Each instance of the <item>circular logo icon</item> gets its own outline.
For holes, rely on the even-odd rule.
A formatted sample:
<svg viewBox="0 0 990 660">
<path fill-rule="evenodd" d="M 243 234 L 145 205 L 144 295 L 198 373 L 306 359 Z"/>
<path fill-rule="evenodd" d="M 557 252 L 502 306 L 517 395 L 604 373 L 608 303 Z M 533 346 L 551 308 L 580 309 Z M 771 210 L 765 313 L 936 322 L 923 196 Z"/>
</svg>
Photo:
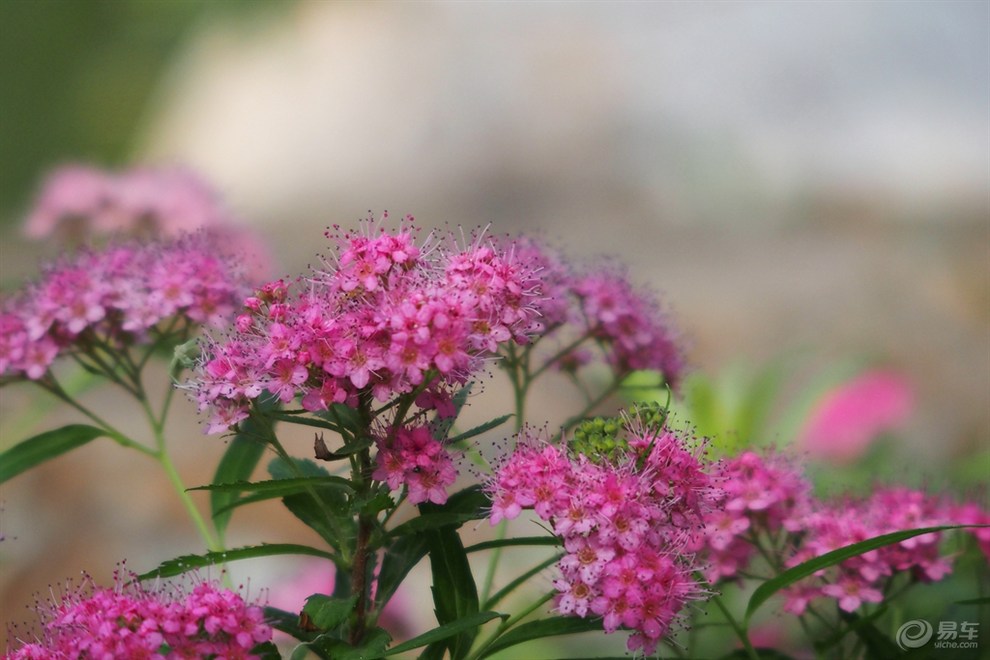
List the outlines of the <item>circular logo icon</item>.
<svg viewBox="0 0 990 660">
<path fill-rule="evenodd" d="M 899 627 L 896 633 L 896 642 L 902 650 L 914 649 L 922 647 L 931 639 L 933 632 L 932 624 L 925 620 L 918 619 L 908 621 Z"/>
</svg>

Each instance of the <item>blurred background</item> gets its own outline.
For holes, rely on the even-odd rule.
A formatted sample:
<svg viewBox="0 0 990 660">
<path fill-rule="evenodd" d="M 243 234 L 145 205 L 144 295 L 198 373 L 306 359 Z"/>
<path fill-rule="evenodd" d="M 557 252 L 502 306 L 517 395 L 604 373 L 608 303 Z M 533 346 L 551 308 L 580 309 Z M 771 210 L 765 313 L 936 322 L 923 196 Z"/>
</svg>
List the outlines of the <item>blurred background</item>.
<svg viewBox="0 0 990 660">
<path fill-rule="evenodd" d="M 773 371 L 777 382 L 768 406 L 783 422 L 749 430 L 786 445 L 818 395 L 865 368 L 892 369 L 912 388 L 912 411 L 899 427 L 888 473 L 926 483 L 983 484 L 990 480 L 990 10 L 988 2 L 857 2 L 553 3 L 120 0 L 93 2 L 5 0 L 0 4 L 0 273 L 6 290 L 36 273 L 38 258 L 59 248 L 26 240 L 20 229 L 45 171 L 67 161 L 116 168 L 139 164 L 187 164 L 215 186 L 235 214 L 270 241 L 279 273 L 296 273 L 318 253 L 327 224 L 351 225 L 369 213 L 413 214 L 426 227 L 491 225 L 494 232 L 539 232 L 581 263 L 603 254 L 628 262 L 634 281 L 660 291 L 690 342 L 690 360 L 726 412 L 743 399 L 758 375 Z M 155 465 L 96 442 L 0 488 L 0 625 L 29 618 L 30 595 L 85 568 L 104 577 L 123 556 L 139 571 L 197 546 Z M 174 421 L 175 447 L 188 484 L 208 483 L 223 443 L 201 436 L 190 405 Z M 61 410 L 31 421 L 33 394 L 27 386 L 0 389 L 2 448 L 73 417 Z M 258 586 L 290 580 L 290 568 L 266 566 Z M 551 423 L 568 404 L 550 391 L 541 402 Z M 244 519 L 231 544 L 257 542 L 256 524 Z M 284 520 L 264 540 L 287 540 L 301 530 Z M 739 432 L 726 413 L 721 431 Z"/>
</svg>

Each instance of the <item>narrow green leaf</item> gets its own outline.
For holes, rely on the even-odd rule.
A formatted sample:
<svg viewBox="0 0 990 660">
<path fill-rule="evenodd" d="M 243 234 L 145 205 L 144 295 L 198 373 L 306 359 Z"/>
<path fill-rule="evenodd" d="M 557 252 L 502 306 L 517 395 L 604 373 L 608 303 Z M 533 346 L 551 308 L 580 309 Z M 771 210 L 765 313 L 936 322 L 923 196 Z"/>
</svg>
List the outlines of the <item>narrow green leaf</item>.
<svg viewBox="0 0 990 660">
<path fill-rule="evenodd" d="M 312 594 L 306 601 L 303 612 L 309 616 L 313 624 L 323 630 L 331 630 L 335 629 L 346 621 L 353 610 L 357 600 L 357 595 L 346 598 L 336 598 L 320 594 Z"/>
<path fill-rule="evenodd" d="M 349 480 L 339 477 L 329 475 L 321 476 L 270 480 L 258 482 L 241 481 L 225 483 L 218 483 L 202 486 L 189 488 L 190 491 L 202 490 L 220 492 L 251 492 L 264 495 L 268 498 L 278 497 L 303 491 L 307 486 L 335 488 L 341 490 L 353 490 L 352 484 Z"/>
<path fill-rule="evenodd" d="M 441 626 L 478 613 L 479 607 L 477 588 L 459 535 L 454 525 L 422 532 L 427 541 L 433 579 L 432 589 L 437 619 Z M 452 660 L 457 660 L 466 656 L 477 633 L 477 627 L 470 631 L 463 631 L 444 643 L 449 650 Z M 428 515 L 443 509 L 434 505 L 422 504 L 419 509 Z M 470 500 L 468 496 L 453 501 L 453 507 Z"/>
<path fill-rule="evenodd" d="M 452 396 L 452 403 L 455 409 L 455 414 L 448 418 L 440 418 L 437 416 L 432 423 L 432 428 L 434 437 L 441 438 L 446 438 L 466 402 L 474 383 L 469 382 Z"/>
<path fill-rule="evenodd" d="M 493 419 L 487 422 L 466 431 L 448 440 L 449 444 L 455 444 L 479 435 L 500 426 L 513 416 L 512 414 L 507 414 Z"/>
<path fill-rule="evenodd" d="M 389 546 L 385 553 L 378 578 L 378 587 L 376 593 L 376 607 L 381 608 L 387 603 L 408 573 L 427 554 L 427 541 L 422 534 L 401 537 Z"/>
<path fill-rule="evenodd" d="M 492 619 L 500 617 L 504 619 L 509 616 L 498 612 L 489 611 L 478 613 L 438 627 L 387 650 L 386 656 L 404 652 L 442 640 L 446 639 L 462 632 L 481 625 Z"/>
<path fill-rule="evenodd" d="M 324 488 L 347 492 L 352 491 L 352 484 L 347 480 L 339 477 L 329 476 L 327 477 L 307 477 L 295 479 L 284 479 L 259 482 L 241 482 L 209 485 L 188 489 L 192 490 L 208 490 L 214 492 L 251 492 L 255 494 L 237 499 L 226 506 L 220 508 L 214 513 L 214 517 L 227 513 L 238 507 L 266 500 L 302 493 L 307 493 L 309 488 L 319 490 Z"/>
<path fill-rule="evenodd" d="M 334 559 L 334 555 L 322 550 L 298 544 L 262 544 L 257 546 L 244 547 L 220 552 L 210 552 L 203 555 L 187 555 L 163 562 L 156 568 L 138 576 L 138 581 L 157 577 L 170 577 L 207 566 L 245 559 L 281 555 L 306 555 Z"/>
<path fill-rule="evenodd" d="M 793 567 L 760 585 L 752 594 L 748 603 L 744 619 L 746 626 L 759 607 L 779 591 L 823 569 L 840 563 L 849 558 L 920 535 L 965 527 L 965 525 L 947 525 L 899 531 L 875 537 L 837 549 Z"/>
<path fill-rule="evenodd" d="M 565 635 L 591 631 L 602 631 L 601 619 L 596 619 L 561 616 L 541 619 L 522 624 L 517 627 L 511 629 L 492 643 L 479 658 L 488 657 L 507 648 L 529 641 L 547 637 Z"/>
<path fill-rule="evenodd" d="M 564 554 L 560 553 L 549 557 L 514 579 L 504 587 L 490 597 L 482 606 L 487 609 L 493 607 L 505 597 L 517 588 L 561 558 Z"/>
<path fill-rule="evenodd" d="M 356 536 L 356 524 L 349 512 L 348 497 L 338 489 L 323 488 L 310 490 L 282 497 L 283 505 L 305 524 L 315 531 L 332 547 L 338 550 Z M 270 462 L 268 469 L 272 477 L 277 480 L 308 478 L 332 479 L 327 470 L 310 460 L 294 459 L 290 462 L 277 458 Z"/>
<path fill-rule="evenodd" d="M 465 552 L 469 553 L 501 547 L 520 546 L 557 546 L 562 545 L 562 541 L 558 537 L 547 535 L 543 536 L 522 537 L 502 539 L 495 539 L 474 544 L 465 548 Z"/>
<path fill-rule="evenodd" d="M 990 597 L 981 597 L 983 598 L 967 599 L 968 600 L 955 601 L 954 604 L 959 605 L 986 605 L 990 604 Z"/>
<path fill-rule="evenodd" d="M 248 480 L 256 467 L 267 445 L 261 438 L 271 431 L 271 420 L 266 418 L 250 417 L 240 424 L 238 432 L 230 443 L 214 474 L 213 483 L 226 483 Z M 213 524 L 222 540 L 232 515 L 232 506 L 239 498 L 239 492 L 217 491 L 210 494 L 210 504 Z"/>
<path fill-rule="evenodd" d="M 280 413 L 272 414 L 273 418 L 283 422 L 308 426 L 336 432 L 340 431 L 339 427 L 330 422 L 319 419 L 292 414 Z"/>
<path fill-rule="evenodd" d="M 476 513 L 464 513 L 442 512 L 441 513 L 423 514 L 415 517 L 397 526 L 389 533 L 389 537 L 396 538 L 429 530 L 433 530 L 452 525 L 459 527 L 463 523 L 477 518 Z"/>
<path fill-rule="evenodd" d="M 0 484 L 21 473 L 48 460 L 70 451 L 106 434 L 103 430 L 92 426 L 80 424 L 72 424 L 34 436 L 20 443 L 0 454 Z"/>
<path fill-rule="evenodd" d="M 281 656 L 276 645 L 271 642 L 265 642 L 254 647 L 251 651 L 251 656 L 257 656 L 261 660 L 281 660 Z"/>
<path fill-rule="evenodd" d="M 852 630 L 859 638 L 866 650 L 869 657 L 882 658 L 894 658 L 901 655 L 900 650 L 891 639 L 878 630 L 869 618 L 862 618 L 854 613 L 843 612 L 840 608 L 839 612 L 840 618 L 847 622 Z"/>
<path fill-rule="evenodd" d="M 335 660 L 378 660 L 384 657 L 388 646 L 391 641 L 391 637 L 388 632 L 381 628 L 374 628 L 366 633 L 363 640 L 357 645 L 351 645 L 344 641 L 327 636 L 321 636 L 308 645 L 312 649 L 325 651 L 329 657 Z"/>
</svg>

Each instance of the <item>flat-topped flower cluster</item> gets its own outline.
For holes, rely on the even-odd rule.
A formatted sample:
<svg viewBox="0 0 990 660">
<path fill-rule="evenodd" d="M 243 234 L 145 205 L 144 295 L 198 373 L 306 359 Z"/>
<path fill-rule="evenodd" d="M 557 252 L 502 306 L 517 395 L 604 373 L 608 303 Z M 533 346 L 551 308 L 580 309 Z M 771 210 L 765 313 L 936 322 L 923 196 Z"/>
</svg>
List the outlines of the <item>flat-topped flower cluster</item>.
<svg viewBox="0 0 990 660">
<path fill-rule="evenodd" d="M 212 409 L 209 432 L 221 431 L 247 416 L 249 404 L 267 390 L 286 404 L 299 396 L 306 411 L 320 411 L 338 402 L 356 407 L 360 392 L 366 391 L 382 403 L 417 390 L 419 407 L 443 410 L 452 386 L 461 385 L 506 341 L 524 342 L 540 328 L 536 304 L 539 293 L 534 266 L 492 246 L 482 238 L 465 247 L 417 246 L 413 227 L 392 234 L 369 223 L 365 232 L 339 235 L 339 250 L 323 271 L 313 271 L 309 278 L 290 284 L 280 280 L 265 285 L 247 300 L 231 335 L 206 346 L 201 378 L 193 387 L 202 409 Z"/>
<path fill-rule="evenodd" d="M 705 591 L 693 575 L 700 566 L 688 549 L 691 539 L 700 533 L 717 493 L 703 457 L 703 445 L 680 436 L 655 418 L 650 424 L 638 415 L 621 421 L 593 420 L 576 431 L 577 442 L 569 446 L 547 443 L 526 433 L 487 486 L 492 503 L 491 524 L 517 517 L 523 509 L 533 509 L 563 541 L 565 554 L 558 563 L 559 575 L 555 581 L 557 610 L 562 614 L 581 617 L 600 616 L 607 634 L 621 628 L 632 630 L 627 647 L 651 655 L 689 601 L 705 598 Z"/>
<path fill-rule="evenodd" d="M 12 660 L 47 660 L 51 658 L 144 658 L 155 660 L 210 657 L 246 660 L 262 658 L 252 649 L 272 639 L 272 628 L 265 622 L 263 608 L 248 603 L 237 593 L 208 582 L 199 583 L 187 594 L 162 590 L 154 591 L 142 588 L 131 574 L 119 575 L 115 588 L 97 588 L 89 575 L 71 592 L 62 595 L 57 602 L 39 603 L 36 608 L 43 622 L 43 636 L 31 642 L 26 641 L 15 651 L 3 657 Z"/>
<path fill-rule="evenodd" d="M 747 577 L 759 555 L 773 557 L 776 564 L 769 568 L 779 571 L 835 550 L 870 538 L 902 530 L 966 523 L 985 524 L 990 516 L 973 501 L 962 505 L 906 487 L 880 487 L 864 498 L 817 499 L 812 493 L 811 483 L 794 460 L 779 453 L 747 451 L 721 462 L 715 473 L 721 489 L 715 508 L 706 515 L 706 532 L 691 545 L 707 561 L 706 576 L 711 584 Z M 853 612 L 866 603 L 881 603 L 891 578 L 907 574 L 913 582 L 937 582 L 951 572 L 953 555 L 944 548 L 942 532 L 917 536 L 847 559 L 835 567 L 820 572 L 788 589 L 785 609 L 800 616 L 817 599 L 832 599 L 844 611 Z M 978 541 L 985 544 L 985 529 L 973 530 Z"/>
<path fill-rule="evenodd" d="M 60 355 L 122 349 L 132 345 L 151 343 L 165 334 L 188 329 L 189 324 L 223 325 L 236 309 L 246 290 L 243 273 L 233 258 L 225 255 L 215 236 L 204 232 L 152 243 L 132 241 L 117 242 L 98 250 L 83 250 L 49 265 L 38 280 L 0 303 L 0 376 L 40 380 Z"/>
</svg>

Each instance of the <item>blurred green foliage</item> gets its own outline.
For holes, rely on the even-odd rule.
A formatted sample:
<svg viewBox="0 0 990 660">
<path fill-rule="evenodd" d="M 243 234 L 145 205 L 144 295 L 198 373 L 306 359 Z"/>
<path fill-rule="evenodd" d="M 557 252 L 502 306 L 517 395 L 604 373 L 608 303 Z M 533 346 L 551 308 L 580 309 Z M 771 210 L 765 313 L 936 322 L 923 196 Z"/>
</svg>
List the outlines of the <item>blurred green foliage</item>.
<svg viewBox="0 0 990 660">
<path fill-rule="evenodd" d="M 108 167 L 128 162 L 135 136 L 157 84 L 171 57 L 178 51 L 191 30 L 203 20 L 223 20 L 261 10 L 286 7 L 293 3 L 261 0 L 0 0 L 0 203 L 0 223 L 9 224 L 21 215 L 44 172 L 64 161 L 85 161 Z"/>
</svg>

